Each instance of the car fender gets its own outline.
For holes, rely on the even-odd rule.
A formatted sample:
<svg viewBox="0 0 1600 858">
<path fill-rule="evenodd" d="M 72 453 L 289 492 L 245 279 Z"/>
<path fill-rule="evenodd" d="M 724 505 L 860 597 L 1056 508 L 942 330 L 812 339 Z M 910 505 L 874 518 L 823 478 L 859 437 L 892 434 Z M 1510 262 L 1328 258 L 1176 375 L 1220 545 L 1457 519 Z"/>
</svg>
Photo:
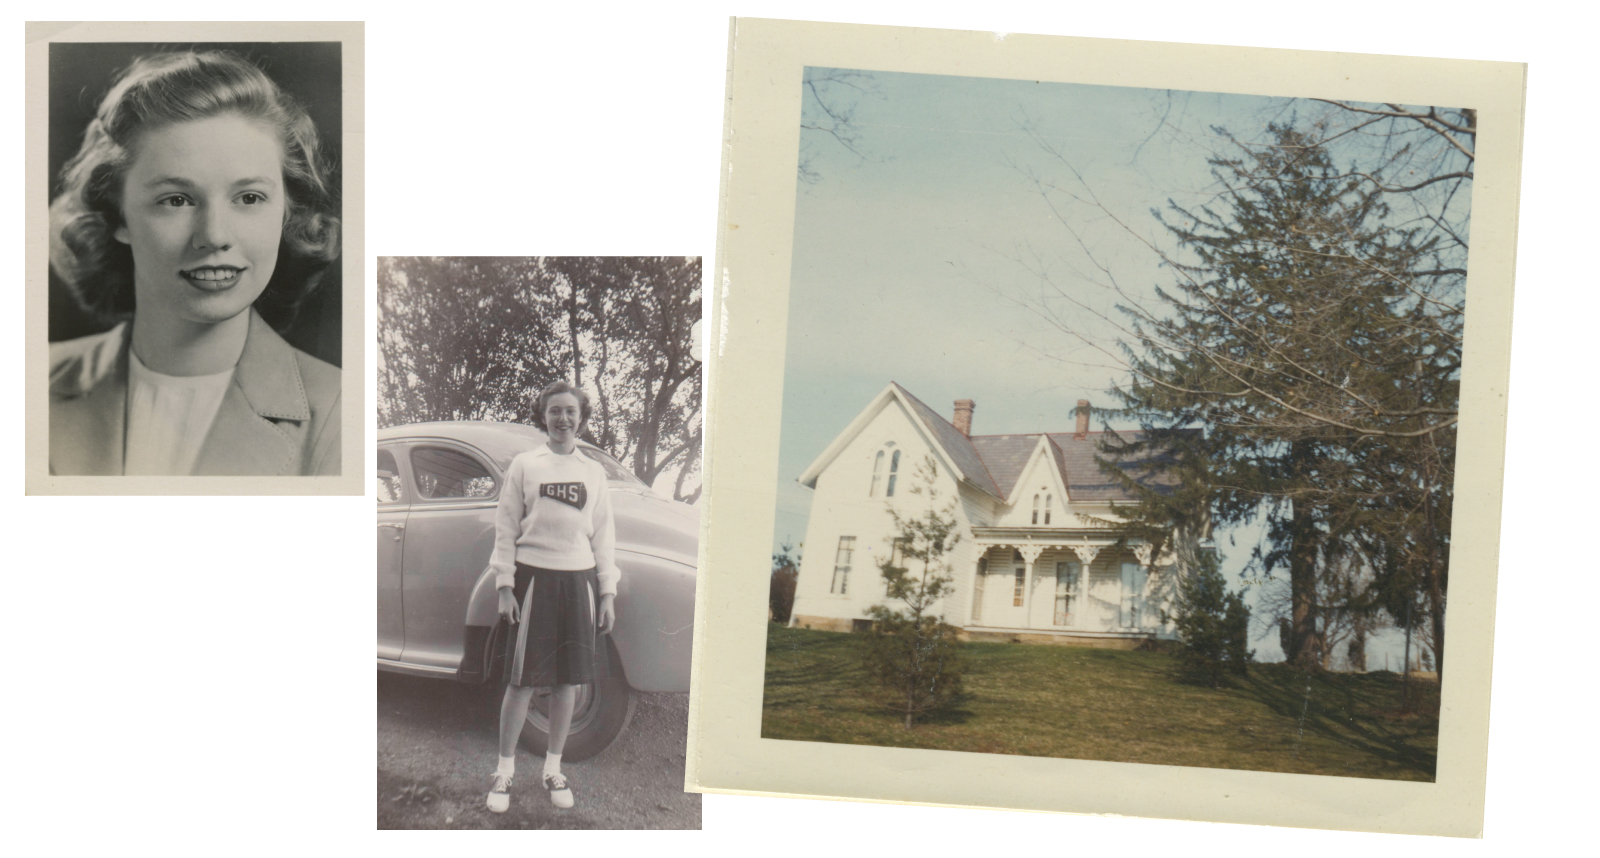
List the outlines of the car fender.
<svg viewBox="0 0 1600 858">
<path fill-rule="evenodd" d="M 616 624 L 611 636 L 630 684 L 636 690 L 650 692 L 687 692 L 689 688 L 696 578 L 694 567 L 654 556 L 618 551 L 617 561 L 622 573 L 615 604 Z"/>
</svg>

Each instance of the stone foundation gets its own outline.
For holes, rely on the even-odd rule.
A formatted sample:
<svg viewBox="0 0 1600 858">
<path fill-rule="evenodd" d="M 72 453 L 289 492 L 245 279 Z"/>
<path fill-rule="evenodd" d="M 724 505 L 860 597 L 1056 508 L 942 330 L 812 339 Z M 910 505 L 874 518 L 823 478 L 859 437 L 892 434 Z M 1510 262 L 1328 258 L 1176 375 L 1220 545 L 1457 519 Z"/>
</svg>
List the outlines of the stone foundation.
<svg viewBox="0 0 1600 858">
<path fill-rule="evenodd" d="M 971 631 L 962 629 L 958 636 L 962 641 L 1038 644 L 1124 650 L 1168 650 L 1177 642 L 1139 636 L 1119 637 L 1076 636 L 1041 632 Z M 793 627 L 834 632 L 866 631 L 856 625 L 865 623 L 857 619 L 795 615 Z"/>
<path fill-rule="evenodd" d="M 985 631 L 973 631 L 963 630 L 959 636 L 963 641 L 1037 644 L 1123 650 L 1140 650 L 1163 649 L 1169 642 L 1146 637 L 1097 637 L 1062 635 L 1045 633 Z"/>
<path fill-rule="evenodd" d="M 853 630 L 854 620 L 850 618 L 840 618 L 803 615 L 794 615 L 792 625 L 793 627 L 838 632 L 849 632 Z"/>
</svg>

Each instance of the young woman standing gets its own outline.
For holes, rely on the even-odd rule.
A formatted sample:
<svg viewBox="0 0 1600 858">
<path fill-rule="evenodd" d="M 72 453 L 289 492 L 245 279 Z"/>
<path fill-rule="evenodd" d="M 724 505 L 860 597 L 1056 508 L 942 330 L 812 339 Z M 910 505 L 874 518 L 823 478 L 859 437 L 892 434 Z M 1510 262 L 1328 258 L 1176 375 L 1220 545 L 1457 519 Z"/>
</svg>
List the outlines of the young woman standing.
<svg viewBox="0 0 1600 858">
<path fill-rule="evenodd" d="M 588 396 L 567 382 L 556 382 L 539 394 L 536 424 L 550 436 L 546 444 L 516 457 L 509 467 L 497 509 L 496 540 L 491 562 L 499 592 L 499 613 L 514 629 L 507 637 L 507 687 L 500 712 L 498 765 L 487 800 L 490 811 L 507 811 L 515 765 L 515 750 L 535 688 L 552 688 L 549 744 L 540 779 L 556 808 L 573 807 L 573 792 L 559 765 L 572 719 L 577 685 L 593 683 L 598 634 L 608 634 L 614 623 L 613 603 L 620 574 L 614 562 L 615 529 L 604 467 L 577 448 L 577 437 L 590 413 Z"/>
</svg>

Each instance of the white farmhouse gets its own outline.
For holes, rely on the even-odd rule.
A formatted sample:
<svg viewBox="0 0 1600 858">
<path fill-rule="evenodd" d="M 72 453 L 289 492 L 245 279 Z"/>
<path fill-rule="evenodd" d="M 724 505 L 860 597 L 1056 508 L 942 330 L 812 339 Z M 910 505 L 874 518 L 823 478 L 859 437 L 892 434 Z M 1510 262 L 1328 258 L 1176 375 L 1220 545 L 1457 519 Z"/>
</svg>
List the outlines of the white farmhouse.
<svg viewBox="0 0 1600 858">
<path fill-rule="evenodd" d="M 886 599 L 878 564 L 894 550 L 890 504 L 914 514 L 924 500 L 908 491 L 917 482 L 917 464 L 930 455 L 937 464 L 941 507 L 953 497 L 961 541 L 950 557 L 955 573 L 955 591 L 941 606 L 945 621 L 962 628 L 967 638 L 1133 648 L 1148 640 L 1173 638 L 1172 628 L 1162 622 L 1162 608 L 1168 608 L 1174 575 L 1170 557 L 1152 557 L 1151 546 L 1117 532 L 1113 503 L 1134 501 L 1133 495 L 1101 471 L 1095 460 L 1098 432 L 1089 432 L 1089 402 L 1080 399 L 1075 432 L 973 436 L 971 400 L 956 400 L 953 421 L 948 421 L 896 383 L 889 383 L 801 475 L 800 482 L 814 491 L 790 625 L 839 631 L 867 629 L 867 610 Z"/>
</svg>

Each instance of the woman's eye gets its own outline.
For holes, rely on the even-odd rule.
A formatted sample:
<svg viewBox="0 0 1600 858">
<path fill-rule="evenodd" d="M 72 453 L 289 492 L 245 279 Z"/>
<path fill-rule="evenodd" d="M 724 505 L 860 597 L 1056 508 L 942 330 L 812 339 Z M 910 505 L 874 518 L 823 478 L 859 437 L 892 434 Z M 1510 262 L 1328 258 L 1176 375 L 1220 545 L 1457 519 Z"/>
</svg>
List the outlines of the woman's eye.
<svg viewBox="0 0 1600 858">
<path fill-rule="evenodd" d="M 259 205 L 266 202 L 266 196 L 257 192 L 246 192 L 239 197 L 239 201 L 246 205 Z"/>
<path fill-rule="evenodd" d="M 157 201 L 159 206 L 170 207 L 179 207 L 192 205 L 192 201 L 185 197 L 178 195 L 164 197 Z"/>
</svg>

